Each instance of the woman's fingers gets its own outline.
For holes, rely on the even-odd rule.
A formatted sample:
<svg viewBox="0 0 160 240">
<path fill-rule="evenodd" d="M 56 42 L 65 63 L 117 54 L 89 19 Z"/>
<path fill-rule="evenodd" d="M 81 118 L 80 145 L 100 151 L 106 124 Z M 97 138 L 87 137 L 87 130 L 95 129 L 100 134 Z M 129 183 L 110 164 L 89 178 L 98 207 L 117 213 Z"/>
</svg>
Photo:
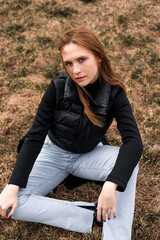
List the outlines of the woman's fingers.
<svg viewBox="0 0 160 240">
<path fill-rule="evenodd" d="M 16 209 L 17 205 L 15 203 L 12 207 L 11 211 L 9 213 L 8 217 L 10 220 L 11 217 L 14 213 Z"/>
<path fill-rule="evenodd" d="M 14 185 L 8 185 L 8 186 L 0 195 L 0 215 L 5 218 L 10 218 L 12 216 L 16 209 L 17 205 L 17 195 L 19 188 L 18 186 Z M 6 213 L 9 208 L 11 208 L 11 211 L 7 217 Z"/>
<path fill-rule="evenodd" d="M 108 220 L 110 220 L 111 216 L 111 209 L 109 207 L 108 212 Z"/>
<path fill-rule="evenodd" d="M 17 205 L 15 204 L 14 203 L 12 207 L 11 205 L 11 210 L 8 215 L 8 217 L 6 213 L 9 207 L 5 206 L 2 206 L 1 208 L 1 212 L 0 210 L 1 214 L 0 215 L 5 218 L 9 218 L 9 220 L 14 213 L 16 209 Z"/>
<path fill-rule="evenodd" d="M 107 209 L 106 211 L 105 208 L 102 212 L 102 218 L 105 223 L 106 221 Z"/>
<path fill-rule="evenodd" d="M 113 212 L 113 216 L 115 219 L 116 215 L 116 207 L 112 207 L 114 208 L 109 208 L 108 210 L 99 208 L 97 208 L 97 222 L 98 220 L 100 222 L 102 218 L 105 223 L 106 221 L 107 217 L 109 221 L 111 219 L 111 215 Z"/>
<path fill-rule="evenodd" d="M 101 220 L 102 209 L 101 208 L 97 208 L 97 221 L 100 222 Z"/>
<path fill-rule="evenodd" d="M 108 209 L 105 209 L 97 208 L 97 221 L 99 221 L 100 223 L 101 219 L 105 222 L 106 222 L 107 216 L 109 221 L 111 218 L 111 208 L 107 210 Z M 113 216 L 116 216 L 115 210 L 114 209 Z M 113 212 L 113 209 L 112 210 Z"/>
<path fill-rule="evenodd" d="M 8 217 L 6 215 L 7 207 L 3 206 L 2 205 L 1 212 L 1 216 L 5 218 Z"/>
<path fill-rule="evenodd" d="M 116 207 L 113 207 L 112 210 L 114 218 L 116 218 Z"/>
</svg>

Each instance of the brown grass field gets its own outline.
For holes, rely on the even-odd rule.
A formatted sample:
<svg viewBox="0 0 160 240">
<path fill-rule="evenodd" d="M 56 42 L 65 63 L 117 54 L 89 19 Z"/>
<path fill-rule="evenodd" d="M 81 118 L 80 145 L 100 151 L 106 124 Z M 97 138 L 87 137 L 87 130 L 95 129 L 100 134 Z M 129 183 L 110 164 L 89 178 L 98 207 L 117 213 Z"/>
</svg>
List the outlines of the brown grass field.
<svg viewBox="0 0 160 240">
<path fill-rule="evenodd" d="M 99 38 L 103 45 L 116 73 L 124 82 L 127 88 L 129 99 L 143 139 L 144 151 L 140 163 L 140 169 L 137 183 L 136 202 L 132 236 L 132 240 L 160 240 L 159 230 L 160 226 L 160 198 L 159 191 L 160 181 L 159 174 L 160 140 L 159 136 L 160 124 L 160 89 L 158 71 L 159 58 L 158 51 L 160 24 L 160 5 L 158 0 L 84 0 L 0 0 L 0 112 L 0 193 L 8 181 L 16 160 L 16 148 L 19 140 L 28 130 L 31 126 L 40 100 L 45 90 L 53 77 L 64 71 L 61 62 L 57 45 L 59 37 L 65 30 L 75 26 L 84 26 L 93 31 Z M 0 218 L 0 240 L 7 240 L 78 240 L 101 240 L 101 229 L 95 226 L 92 234 L 81 234 L 37 223 L 31 223 L 5 219 Z M 62 184 L 49 196 L 61 199 L 91 201 L 96 201 L 101 189 L 99 185 L 91 182 L 70 191 Z M 114 123 L 108 133 L 110 144 L 121 145 L 121 139 Z"/>
</svg>

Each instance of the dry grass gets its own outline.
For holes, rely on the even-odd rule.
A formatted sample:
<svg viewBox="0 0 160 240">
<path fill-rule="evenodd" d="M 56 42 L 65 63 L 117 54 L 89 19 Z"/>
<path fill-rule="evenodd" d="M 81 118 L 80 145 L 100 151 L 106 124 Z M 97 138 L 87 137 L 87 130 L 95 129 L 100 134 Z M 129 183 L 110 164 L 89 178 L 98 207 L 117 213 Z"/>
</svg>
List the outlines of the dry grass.
<svg viewBox="0 0 160 240">
<path fill-rule="evenodd" d="M 125 0 L 121 1 L 105 0 L 46 0 L 42 1 L 32 0 L 0 0 L 0 55 L 1 59 L 0 82 L 0 132 L 1 136 L 0 143 L 0 189 L 1 191 L 9 179 L 16 159 L 16 147 L 19 140 L 31 125 L 40 100 L 51 79 L 63 71 L 57 47 L 57 40 L 63 31 L 72 27 L 81 25 L 87 27 L 97 34 L 102 42 L 114 68 L 120 78 L 124 79 L 128 92 L 128 96 L 132 105 L 133 111 L 141 132 L 144 144 L 144 152 L 140 164 L 140 170 L 137 183 L 136 206 L 133 228 L 133 235 L 131 239 L 158 240 L 159 202 L 159 164 L 158 160 L 160 155 L 159 136 L 159 129 L 160 123 L 159 119 L 160 107 L 159 91 L 160 89 L 158 71 L 159 58 L 158 47 L 160 25 L 158 13 L 159 8 L 158 0 Z M 41 224 L 36 224 L 0 219 L 1 240 L 20 240 L 35 239 L 44 240 L 55 239 L 64 240 L 69 239 L 100 240 L 101 230 L 95 227 L 92 235 L 75 233 Z M 62 184 L 50 195 L 61 199 L 95 201 L 101 188 L 93 183 L 88 183 L 69 192 Z M 115 122 L 109 132 L 109 139 L 112 144 L 120 144 L 120 137 L 116 137 L 117 133 Z"/>
</svg>

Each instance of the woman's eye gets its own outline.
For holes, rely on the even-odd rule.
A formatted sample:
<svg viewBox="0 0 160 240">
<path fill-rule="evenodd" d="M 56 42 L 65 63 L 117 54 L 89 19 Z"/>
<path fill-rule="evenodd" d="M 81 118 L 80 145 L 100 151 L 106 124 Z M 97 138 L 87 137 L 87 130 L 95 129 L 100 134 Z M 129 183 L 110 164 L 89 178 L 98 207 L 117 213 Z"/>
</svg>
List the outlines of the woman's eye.
<svg viewBox="0 0 160 240">
<path fill-rule="evenodd" d="M 81 63 L 85 61 L 87 59 L 84 58 L 80 58 L 79 61 Z"/>
<path fill-rule="evenodd" d="M 66 66 L 71 66 L 73 64 L 70 62 L 66 62 Z"/>
</svg>

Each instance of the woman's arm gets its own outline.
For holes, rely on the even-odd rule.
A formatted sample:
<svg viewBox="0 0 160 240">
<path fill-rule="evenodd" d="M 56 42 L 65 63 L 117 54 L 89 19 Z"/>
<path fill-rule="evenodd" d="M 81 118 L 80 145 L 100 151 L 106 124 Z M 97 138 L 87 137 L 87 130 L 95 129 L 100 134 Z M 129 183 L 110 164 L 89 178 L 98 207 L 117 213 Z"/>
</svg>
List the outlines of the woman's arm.
<svg viewBox="0 0 160 240">
<path fill-rule="evenodd" d="M 122 191 L 124 191 L 132 173 L 140 158 L 142 154 L 143 148 L 143 146 L 139 130 L 134 117 L 132 111 L 129 101 L 123 89 L 119 88 L 114 100 L 112 109 L 113 113 L 113 118 L 114 116 L 117 122 L 117 127 L 121 135 L 123 144 L 122 145 L 119 152 L 115 165 L 113 169 L 107 178 L 106 181 L 110 181 L 115 183 L 119 185 L 118 186 L 117 190 Z"/>
<path fill-rule="evenodd" d="M 20 186 L 25 188 L 26 186 L 29 174 L 38 155 L 43 145 L 44 141 L 49 129 L 53 123 L 54 111 L 56 103 L 56 90 L 53 82 L 52 80 L 46 91 L 42 99 L 40 104 L 36 115 L 32 126 L 28 132 L 22 147 L 18 155 L 18 157 L 11 177 L 8 184 L 12 184 Z"/>
<path fill-rule="evenodd" d="M 97 220 L 100 221 L 101 219 L 101 214 L 104 221 L 106 220 L 106 211 L 108 215 L 109 220 L 111 216 L 111 209 L 115 218 L 116 216 L 116 190 L 123 191 L 125 190 L 126 186 L 131 175 L 141 156 L 143 148 L 141 137 L 135 120 L 132 112 L 130 104 L 123 90 L 120 87 L 114 99 L 113 105 L 112 112 L 113 110 L 113 115 L 116 119 L 117 123 L 117 127 L 121 134 L 123 143 L 120 149 L 114 168 L 108 176 L 102 188 L 98 201 Z"/>
</svg>

